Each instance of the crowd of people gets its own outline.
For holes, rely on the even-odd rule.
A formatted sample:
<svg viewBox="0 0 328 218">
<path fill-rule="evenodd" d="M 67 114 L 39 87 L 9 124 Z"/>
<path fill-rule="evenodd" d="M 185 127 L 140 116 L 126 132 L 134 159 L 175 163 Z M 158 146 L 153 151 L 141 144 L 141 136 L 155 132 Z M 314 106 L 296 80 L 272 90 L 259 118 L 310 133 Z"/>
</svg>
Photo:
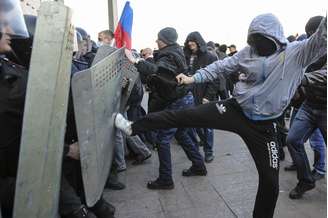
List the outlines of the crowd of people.
<svg viewBox="0 0 328 218">
<path fill-rule="evenodd" d="M 219 148 L 220 144 L 214 140 L 214 129 L 224 130 L 236 133 L 243 139 L 253 158 L 259 175 L 259 183 L 253 213 L 253 218 L 268 218 L 273 216 L 279 193 L 279 162 L 285 158 L 284 146 L 288 147 L 293 163 L 285 168 L 286 171 L 296 170 L 298 183 L 289 193 L 290 199 L 299 199 L 306 192 L 314 188 L 317 180 L 324 178 L 326 171 L 326 126 L 327 112 L 326 89 L 327 69 L 326 18 L 319 16 L 312 17 L 305 25 L 305 34 L 285 38 L 282 27 L 278 19 L 273 14 L 263 14 L 254 18 L 249 27 L 246 47 L 238 51 L 235 45 L 228 45 L 205 41 L 201 33 L 195 31 L 188 34 L 183 45 L 177 44 L 178 34 L 174 27 L 163 28 L 158 33 L 156 41 L 158 49 L 144 48 L 139 52 L 135 50 L 125 50 L 126 57 L 136 68 L 140 74 L 134 85 L 126 107 L 115 117 L 116 134 L 113 142 L 114 150 L 113 162 L 105 187 L 106 189 L 121 190 L 126 187 L 118 178 L 118 173 L 125 171 L 127 167 L 126 160 L 132 160 L 132 165 L 142 164 L 157 151 L 159 162 L 159 175 L 147 183 L 148 189 L 174 189 L 170 146 L 174 137 L 191 162 L 191 167 L 182 171 L 182 176 L 208 176 L 206 164 L 210 164 L 215 158 L 215 148 Z M 13 213 L 14 194 L 28 74 L 37 17 L 19 13 L 17 0 L 5 0 L 0 2 L 0 201 L 2 218 L 11 218 Z M 73 97 L 71 91 L 69 96 L 58 213 L 64 218 L 107 218 L 114 217 L 115 207 L 107 202 L 103 197 L 92 207 L 86 207 L 81 170 L 79 147 L 74 111 Z M 77 27 L 75 32 L 78 46 L 73 55 L 71 75 L 91 67 L 99 46 L 109 46 L 115 51 L 113 31 L 109 30 L 99 31 L 97 43 L 93 41 L 87 31 Z M 313 170 L 311 169 L 304 146 L 308 138 L 314 154 Z M 145 93 L 149 95 L 147 109 L 142 107 L 141 103 Z M 17 10 L 16 19 L 8 22 L 8 14 Z M 128 84 L 123 78 L 122 88 Z M 290 119 L 289 126 L 284 122 Z"/>
</svg>

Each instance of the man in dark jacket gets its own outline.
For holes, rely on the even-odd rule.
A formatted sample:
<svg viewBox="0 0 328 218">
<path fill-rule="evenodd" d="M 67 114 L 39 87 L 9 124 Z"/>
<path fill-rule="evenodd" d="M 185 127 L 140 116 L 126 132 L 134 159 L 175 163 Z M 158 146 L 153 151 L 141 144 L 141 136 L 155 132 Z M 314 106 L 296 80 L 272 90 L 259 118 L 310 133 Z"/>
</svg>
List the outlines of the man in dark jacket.
<svg viewBox="0 0 328 218">
<path fill-rule="evenodd" d="M 299 181 L 296 187 L 288 194 L 291 199 L 297 199 L 301 198 L 305 192 L 314 188 L 315 186 L 315 180 L 311 173 L 308 159 L 304 148 L 304 144 L 312 133 L 318 128 L 326 142 L 327 132 L 327 107 L 326 109 L 327 101 L 327 78 L 326 55 L 314 65 L 310 65 L 308 68 L 312 67 L 302 80 L 302 86 L 305 87 L 305 100 L 295 116 L 287 138 L 287 144 L 294 163 L 296 164 L 297 172 L 297 177 Z M 321 16 L 311 17 L 306 25 L 305 29 L 308 38 L 315 33 L 323 17 Z"/>
<path fill-rule="evenodd" d="M 170 27 L 168 27 L 161 30 L 158 34 L 157 44 L 159 49 L 158 53 L 154 57 L 154 63 L 140 59 L 135 59 L 127 49 L 126 54 L 130 61 L 135 64 L 142 77 L 147 77 L 147 85 L 150 87 L 152 95 L 151 101 L 149 104 L 151 111 L 172 110 L 180 109 L 188 107 L 188 105 L 193 104 L 193 97 L 186 87 L 179 87 L 175 78 L 179 73 L 185 72 L 187 68 L 184 55 L 182 50 L 176 42 L 178 37 L 176 30 Z M 183 176 L 193 176 L 198 175 L 205 176 L 207 172 L 203 159 L 194 143 L 188 134 L 188 129 L 174 129 L 163 129 L 158 131 L 157 139 L 159 145 L 158 152 L 160 164 L 159 171 L 159 176 L 155 181 L 151 181 L 146 185 L 150 189 L 173 189 L 174 185 L 172 175 L 171 163 L 170 144 L 171 139 L 175 136 L 185 152 L 190 161 L 192 161 L 192 166 L 188 169 L 183 171 Z"/>
<path fill-rule="evenodd" d="M 218 59 L 216 55 L 208 51 L 206 43 L 200 33 L 196 31 L 197 32 L 192 32 L 188 35 L 184 44 L 184 53 L 186 58 L 186 62 L 188 66 L 188 74 L 192 75 L 199 69 L 205 67 Z M 217 96 L 219 89 L 220 80 L 221 79 L 209 82 L 200 84 L 195 84 L 193 88 L 193 93 L 196 105 L 202 104 L 217 100 Z M 209 162 L 213 161 L 214 157 L 213 147 L 214 139 L 213 130 L 205 128 L 196 128 L 197 135 L 198 135 L 201 141 L 200 143 L 203 145 L 205 156 L 205 161 Z"/>
</svg>

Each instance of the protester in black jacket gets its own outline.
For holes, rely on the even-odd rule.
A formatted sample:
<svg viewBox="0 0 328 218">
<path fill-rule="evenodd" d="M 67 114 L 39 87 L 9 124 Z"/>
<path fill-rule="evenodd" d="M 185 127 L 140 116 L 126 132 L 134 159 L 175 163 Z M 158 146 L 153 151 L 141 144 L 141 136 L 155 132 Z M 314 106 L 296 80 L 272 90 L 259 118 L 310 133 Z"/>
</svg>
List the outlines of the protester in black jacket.
<svg viewBox="0 0 328 218">
<path fill-rule="evenodd" d="M 197 32 L 192 32 L 188 35 L 184 44 L 184 51 L 186 58 L 186 62 L 188 66 L 188 74 L 193 75 L 198 69 L 203 68 L 217 60 L 217 56 L 212 53 L 207 49 L 207 45 L 200 33 L 196 31 Z M 193 93 L 196 105 L 198 105 L 212 101 L 217 100 L 218 91 L 221 77 L 220 79 L 210 82 L 199 84 L 195 84 L 193 88 Z M 213 148 L 214 137 L 212 129 L 201 128 L 197 128 L 196 131 L 201 141 L 200 143 L 203 145 L 205 156 L 205 161 L 210 162 L 214 159 Z M 223 77 L 222 79 L 225 84 L 225 80 Z"/>
</svg>

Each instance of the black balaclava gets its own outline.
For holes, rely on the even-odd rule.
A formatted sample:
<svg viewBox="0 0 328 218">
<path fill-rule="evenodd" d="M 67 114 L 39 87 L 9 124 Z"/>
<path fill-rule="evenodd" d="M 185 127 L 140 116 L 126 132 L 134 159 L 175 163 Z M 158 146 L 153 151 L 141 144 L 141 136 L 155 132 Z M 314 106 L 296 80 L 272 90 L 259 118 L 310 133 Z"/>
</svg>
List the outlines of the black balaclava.
<svg viewBox="0 0 328 218">
<path fill-rule="evenodd" d="M 272 40 L 266 37 L 261 34 L 257 33 L 250 35 L 249 45 L 253 47 L 258 55 L 261 56 L 269 56 L 273 54 L 277 49 L 276 43 Z"/>
</svg>

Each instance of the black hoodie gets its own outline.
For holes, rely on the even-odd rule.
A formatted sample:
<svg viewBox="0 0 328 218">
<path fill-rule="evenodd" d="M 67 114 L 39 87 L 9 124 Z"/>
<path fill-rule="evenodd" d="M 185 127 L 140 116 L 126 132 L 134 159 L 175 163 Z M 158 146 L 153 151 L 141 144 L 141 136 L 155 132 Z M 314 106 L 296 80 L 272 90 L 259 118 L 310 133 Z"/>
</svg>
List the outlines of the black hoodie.
<svg viewBox="0 0 328 218">
<path fill-rule="evenodd" d="M 202 37 L 200 33 L 196 31 L 197 32 L 192 32 L 188 35 L 184 44 L 184 52 L 186 59 L 187 65 L 189 66 L 188 70 L 188 74 L 193 75 L 198 69 L 203 68 L 217 60 L 217 56 L 213 55 L 212 53 L 208 51 L 206 42 Z M 205 98 L 212 101 L 217 99 L 217 94 L 219 90 L 219 83 L 220 77 L 218 80 L 201 84 L 196 84 L 194 88 L 194 93 L 196 100 L 196 104 L 201 104 L 202 99 Z M 192 53 L 188 45 L 189 41 L 195 42 L 198 46 L 198 50 L 196 55 L 197 57 L 192 66 L 190 66 L 190 60 Z"/>
</svg>

